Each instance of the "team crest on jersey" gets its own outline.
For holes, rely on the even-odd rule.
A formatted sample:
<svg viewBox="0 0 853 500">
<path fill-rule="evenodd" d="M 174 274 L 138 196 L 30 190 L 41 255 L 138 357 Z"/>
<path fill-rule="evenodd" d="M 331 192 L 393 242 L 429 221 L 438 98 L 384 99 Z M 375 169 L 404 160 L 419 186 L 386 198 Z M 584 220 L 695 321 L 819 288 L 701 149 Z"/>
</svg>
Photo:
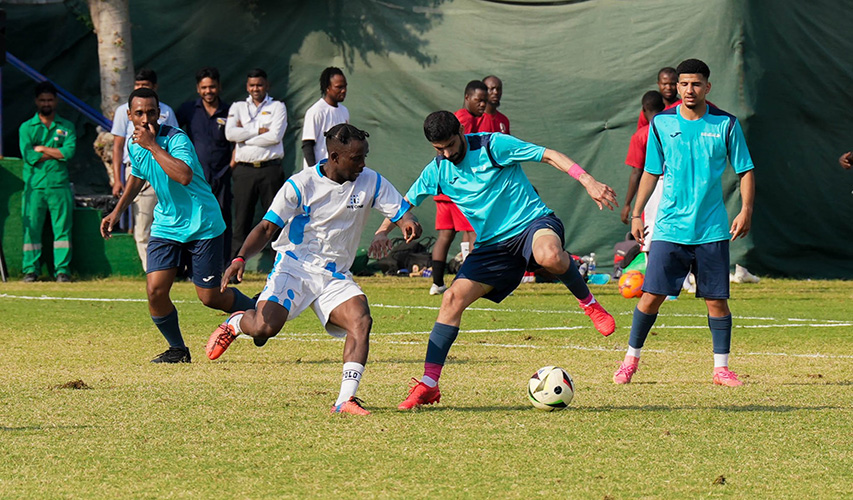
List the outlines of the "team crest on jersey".
<svg viewBox="0 0 853 500">
<path fill-rule="evenodd" d="M 350 197 L 349 202 L 346 207 L 347 209 L 356 210 L 364 208 L 362 201 L 362 197 L 363 193 L 353 193 Z"/>
</svg>

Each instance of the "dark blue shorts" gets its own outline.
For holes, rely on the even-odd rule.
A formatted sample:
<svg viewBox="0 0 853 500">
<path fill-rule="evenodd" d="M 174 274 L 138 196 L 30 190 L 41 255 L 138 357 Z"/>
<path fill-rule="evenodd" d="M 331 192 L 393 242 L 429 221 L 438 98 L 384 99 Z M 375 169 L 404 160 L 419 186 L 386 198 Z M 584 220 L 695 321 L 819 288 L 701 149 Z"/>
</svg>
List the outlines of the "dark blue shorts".
<svg viewBox="0 0 853 500">
<path fill-rule="evenodd" d="M 682 289 L 683 282 L 688 273 L 692 271 L 696 278 L 696 296 L 711 299 L 728 299 L 730 295 L 729 270 L 729 240 L 694 245 L 687 245 L 661 241 L 653 241 L 650 246 L 646 273 L 642 290 L 656 295 L 677 296 Z"/>
<path fill-rule="evenodd" d="M 492 286 L 493 290 L 483 296 L 494 302 L 499 303 L 519 285 L 526 270 L 533 271 L 541 267 L 535 262 L 532 252 L 533 236 L 539 229 L 550 229 L 560 237 L 562 246 L 565 244 L 563 223 L 553 213 L 535 220 L 521 233 L 507 240 L 494 244 L 475 248 L 468 256 L 457 273 L 456 279 L 462 278 Z"/>
<path fill-rule="evenodd" d="M 164 270 L 178 268 L 181 263 L 182 255 L 187 255 L 191 261 L 193 283 L 198 287 L 207 289 L 220 287 L 221 283 L 223 260 L 223 235 L 214 238 L 190 241 L 185 243 L 174 240 L 155 237 L 151 237 L 147 247 L 148 273 Z"/>
</svg>

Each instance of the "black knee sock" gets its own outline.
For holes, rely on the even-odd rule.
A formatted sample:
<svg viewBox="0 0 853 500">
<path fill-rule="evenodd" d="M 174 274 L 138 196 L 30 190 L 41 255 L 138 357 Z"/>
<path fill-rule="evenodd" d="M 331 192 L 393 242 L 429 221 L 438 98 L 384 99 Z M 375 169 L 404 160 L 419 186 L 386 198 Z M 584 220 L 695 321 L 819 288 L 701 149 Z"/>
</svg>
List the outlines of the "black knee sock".
<svg viewBox="0 0 853 500">
<path fill-rule="evenodd" d="M 445 261 L 432 260 L 432 275 L 433 281 L 436 286 L 444 286 L 444 278 L 446 263 Z"/>
</svg>

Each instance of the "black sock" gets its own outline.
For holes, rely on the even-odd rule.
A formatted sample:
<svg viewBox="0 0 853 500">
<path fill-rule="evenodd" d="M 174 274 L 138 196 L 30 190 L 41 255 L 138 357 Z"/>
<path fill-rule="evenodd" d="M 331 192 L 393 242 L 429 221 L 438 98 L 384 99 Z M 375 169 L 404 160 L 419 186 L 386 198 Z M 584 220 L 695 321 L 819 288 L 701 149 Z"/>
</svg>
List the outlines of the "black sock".
<svg viewBox="0 0 853 500">
<path fill-rule="evenodd" d="M 442 261 L 432 260 L 432 275 L 433 281 L 436 286 L 444 286 L 444 276 L 445 272 L 446 262 Z"/>
</svg>

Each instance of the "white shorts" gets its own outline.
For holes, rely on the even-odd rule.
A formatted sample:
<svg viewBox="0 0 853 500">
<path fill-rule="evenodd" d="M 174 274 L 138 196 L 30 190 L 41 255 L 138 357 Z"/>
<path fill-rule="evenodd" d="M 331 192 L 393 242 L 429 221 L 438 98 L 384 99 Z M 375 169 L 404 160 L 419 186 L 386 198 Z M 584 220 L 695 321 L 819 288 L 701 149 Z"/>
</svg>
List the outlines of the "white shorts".
<svg viewBox="0 0 853 500">
<path fill-rule="evenodd" d="M 330 323 L 329 318 L 331 312 L 341 304 L 354 297 L 364 295 L 362 290 L 348 273 L 343 279 L 333 277 L 329 274 L 310 272 L 298 267 L 286 267 L 279 263 L 268 276 L 265 286 L 257 301 L 270 301 L 281 305 L 288 310 L 288 321 L 294 319 L 310 306 L 314 311 L 328 333 L 333 336 L 341 338 L 346 336 L 346 330 Z"/>
<path fill-rule="evenodd" d="M 648 253 L 652 238 L 658 209 L 662 194 L 663 184 L 662 175 L 658 180 L 655 187 L 646 204 L 644 210 L 644 224 L 649 228 L 644 240 L 645 242 L 641 250 Z"/>
</svg>

